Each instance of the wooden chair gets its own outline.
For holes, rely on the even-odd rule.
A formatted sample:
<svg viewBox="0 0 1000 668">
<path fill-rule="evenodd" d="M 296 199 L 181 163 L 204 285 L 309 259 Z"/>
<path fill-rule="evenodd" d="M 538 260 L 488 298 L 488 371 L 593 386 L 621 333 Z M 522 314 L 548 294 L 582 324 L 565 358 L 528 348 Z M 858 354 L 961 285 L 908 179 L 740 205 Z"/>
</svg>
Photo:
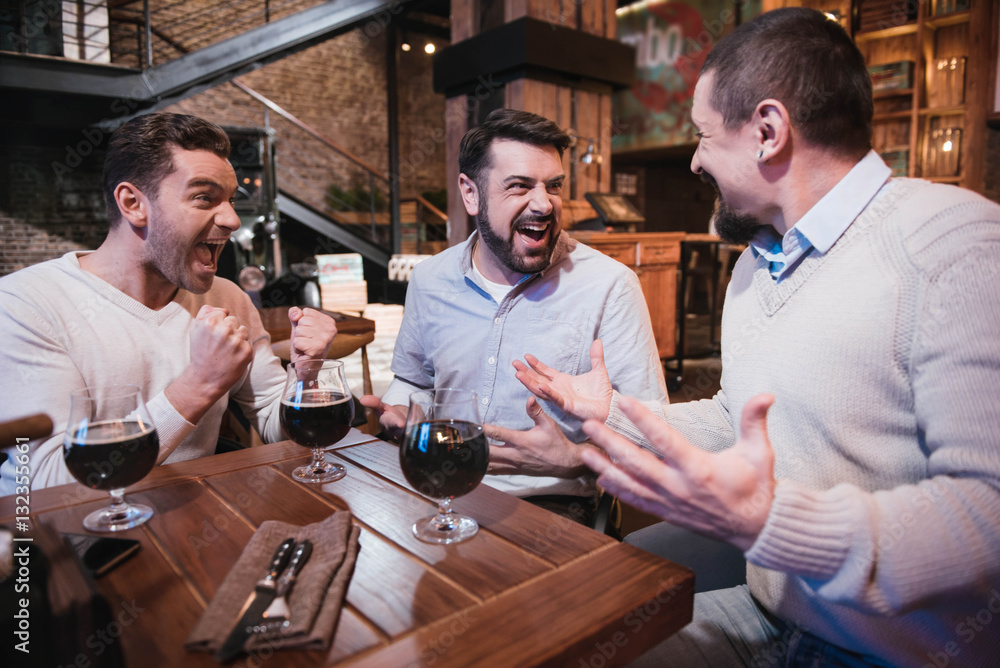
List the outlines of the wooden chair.
<svg viewBox="0 0 1000 668">
<path fill-rule="evenodd" d="M 0 448 L 7 448 L 16 445 L 21 438 L 32 440 L 49 436 L 53 430 L 53 422 L 47 414 L 36 414 L 29 416 L 8 421 L 0 422 Z M 0 452 L 0 464 L 7 460 L 7 453 Z"/>
<path fill-rule="evenodd" d="M 373 389 L 366 346 L 374 340 L 375 336 L 374 332 L 358 335 L 342 333 L 338 332 L 327 353 L 327 359 L 340 359 L 349 355 L 360 349 L 361 353 L 363 389 L 364 394 L 373 394 Z M 290 361 L 290 340 L 283 340 L 272 343 L 272 350 L 285 367 Z M 372 412 L 366 411 L 366 424 L 358 429 L 368 434 L 374 435 L 378 433 L 381 428 L 377 418 Z"/>
<path fill-rule="evenodd" d="M 6 447 L 13 446 L 18 438 L 25 438 L 32 440 L 49 436 L 53 430 L 53 423 L 50 417 L 44 414 L 36 414 L 29 416 L 0 423 L 0 447 Z"/>
</svg>

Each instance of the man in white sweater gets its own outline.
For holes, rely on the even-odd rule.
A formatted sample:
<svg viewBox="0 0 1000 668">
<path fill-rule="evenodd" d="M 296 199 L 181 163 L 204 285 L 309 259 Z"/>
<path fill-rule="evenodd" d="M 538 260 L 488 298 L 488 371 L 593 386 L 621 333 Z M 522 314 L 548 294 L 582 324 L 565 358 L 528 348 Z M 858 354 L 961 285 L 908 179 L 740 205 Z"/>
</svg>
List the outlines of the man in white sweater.
<svg viewBox="0 0 1000 668">
<path fill-rule="evenodd" d="M 140 386 L 160 438 L 159 464 L 213 454 L 229 398 L 233 398 L 266 441 L 283 439 L 278 413 L 284 374 L 251 300 L 235 284 L 215 276 L 217 259 L 228 237 L 241 224 L 232 204 L 237 185 L 234 169 L 228 162 L 230 143 L 223 129 L 196 117 L 174 114 L 151 114 L 128 121 L 111 136 L 105 163 L 104 193 L 110 228 L 106 239 L 95 252 L 73 252 L 0 278 L 0 375 L 0 421 L 43 412 L 52 418 L 57 433 L 31 443 L 29 473 L 32 489 L 74 481 L 63 462 L 61 445 L 73 390 L 128 383 Z M 292 327 L 291 359 L 325 354 L 337 330 L 332 319 L 316 310 L 293 308 L 288 312 Z M 0 468 L 0 494 L 21 493 L 10 457 Z"/>
<path fill-rule="evenodd" d="M 651 408 L 613 393 L 602 367 L 573 379 L 532 361 L 517 373 L 530 390 L 587 420 L 583 429 L 598 447 L 580 451 L 581 460 L 600 474 L 599 484 L 625 501 L 684 528 L 736 545 L 748 559 L 747 585 L 696 595 L 694 622 L 640 659 L 639 665 L 714 666 L 798 665 L 1000 666 L 1000 206 L 960 188 L 890 177 L 890 171 L 870 147 L 873 114 L 871 86 L 861 54 L 838 24 L 818 12 L 798 8 L 767 12 L 737 29 L 710 52 L 695 91 L 692 118 L 700 138 L 691 168 L 718 186 L 717 230 L 727 240 L 751 244 L 735 268 L 722 315 L 722 391 L 711 400 Z M 490 435 L 539 452 L 545 439 L 540 429 Z"/>
</svg>

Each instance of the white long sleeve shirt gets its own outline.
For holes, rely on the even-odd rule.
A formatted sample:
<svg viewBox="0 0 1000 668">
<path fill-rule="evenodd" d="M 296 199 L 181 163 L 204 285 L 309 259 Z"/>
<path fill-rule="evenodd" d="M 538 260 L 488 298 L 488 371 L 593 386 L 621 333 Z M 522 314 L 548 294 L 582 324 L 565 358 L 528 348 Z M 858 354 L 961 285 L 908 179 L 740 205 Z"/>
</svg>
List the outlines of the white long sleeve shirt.
<svg viewBox="0 0 1000 668">
<path fill-rule="evenodd" d="M 33 489 L 74 482 L 62 459 L 62 442 L 70 407 L 70 395 L 74 390 L 127 383 L 139 385 L 159 436 L 161 451 L 171 451 L 165 462 L 181 461 L 215 453 L 222 417 L 232 396 L 266 441 L 282 439 L 278 409 L 285 375 L 270 348 L 270 340 L 251 301 L 234 283 L 217 277 L 210 291 L 200 296 L 180 289 L 172 302 L 155 312 L 80 267 L 76 251 L 0 278 L 0 420 L 10 420 L 41 412 L 53 418 L 54 435 L 31 443 L 29 470 Z M 226 308 L 248 327 L 255 357 L 245 378 L 211 407 L 197 425 L 189 423 L 173 407 L 162 392 L 188 365 L 190 358 L 190 331 L 196 315 L 203 304 Z M 0 495 L 15 493 L 13 462 L 9 458 L 0 468 Z"/>
</svg>

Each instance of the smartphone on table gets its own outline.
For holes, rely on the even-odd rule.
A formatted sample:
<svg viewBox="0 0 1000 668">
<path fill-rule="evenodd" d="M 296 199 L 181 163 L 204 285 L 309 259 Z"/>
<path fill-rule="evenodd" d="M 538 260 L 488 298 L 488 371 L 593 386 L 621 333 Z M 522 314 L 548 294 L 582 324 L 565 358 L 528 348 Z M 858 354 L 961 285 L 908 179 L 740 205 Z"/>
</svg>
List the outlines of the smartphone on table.
<svg viewBox="0 0 1000 668">
<path fill-rule="evenodd" d="M 70 547 L 74 550 L 83 569 L 93 578 L 100 578 L 137 553 L 140 547 L 140 542 L 136 540 L 113 537 L 84 534 L 64 533 L 62 535 Z"/>
</svg>

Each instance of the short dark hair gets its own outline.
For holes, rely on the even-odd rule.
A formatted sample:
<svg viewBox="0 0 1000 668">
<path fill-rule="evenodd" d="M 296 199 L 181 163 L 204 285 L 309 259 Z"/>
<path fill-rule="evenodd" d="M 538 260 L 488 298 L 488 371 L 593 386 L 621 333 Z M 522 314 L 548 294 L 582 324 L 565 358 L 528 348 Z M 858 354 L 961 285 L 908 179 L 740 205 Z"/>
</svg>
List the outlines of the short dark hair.
<svg viewBox="0 0 1000 668">
<path fill-rule="evenodd" d="M 860 158 L 871 148 L 873 113 L 872 85 L 863 55 L 841 26 L 821 12 L 812 9 L 798 7 L 773 10 L 762 14 L 742 25 L 720 41 L 709 53 L 701 73 L 715 72 L 714 88 L 711 92 L 711 104 L 722 116 L 727 129 L 737 129 L 749 121 L 757 104 L 767 98 L 777 99 L 785 105 L 791 117 L 791 123 L 809 144 L 829 149 L 845 157 Z"/>
<path fill-rule="evenodd" d="M 459 170 L 480 186 L 480 178 L 484 171 L 492 167 L 491 145 L 496 140 L 510 140 L 542 147 L 554 146 L 561 157 L 570 144 L 570 137 L 554 122 L 539 115 L 530 112 L 508 109 L 499 109 L 490 113 L 482 124 L 468 131 L 462 139 L 459 150 Z"/>
<path fill-rule="evenodd" d="M 207 150 L 224 159 L 228 159 L 230 154 L 230 141 L 224 130 L 215 124 L 195 116 L 170 113 L 156 113 L 133 118 L 122 125 L 111 136 L 104 166 L 103 187 L 107 214 L 112 228 L 122 219 L 113 193 L 120 183 L 130 182 L 154 200 L 158 194 L 160 181 L 175 170 L 171 156 L 174 146 L 186 150 Z"/>
</svg>

